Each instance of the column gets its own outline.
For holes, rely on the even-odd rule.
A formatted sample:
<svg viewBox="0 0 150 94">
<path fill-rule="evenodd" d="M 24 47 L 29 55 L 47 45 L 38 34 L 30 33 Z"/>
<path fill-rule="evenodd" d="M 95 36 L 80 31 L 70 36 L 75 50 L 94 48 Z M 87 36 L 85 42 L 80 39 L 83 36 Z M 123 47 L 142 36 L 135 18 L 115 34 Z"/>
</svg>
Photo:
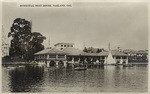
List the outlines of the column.
<svg viewBox="0 0 150 94">
<path fill-rule="evenodd" d="M 58 66 L 58 62 L 60 61 L 54 61 L 56 62 L 56 66 Z"/>
<path fill-rule="evenodd" d="M 116 56 L 114 56 L 115 64 L 117 63 L 116 58 Z"/>
<path fill-rule="evenodd" d="M 88 61 L 87 60 L 87 58 L 84 58 L 84 62 Z"/>
<path fill-rule="evenodd" d="M 100 55 L 100 60 L 102 60 L 102 57 Z"/>
<path fill-rule="evenodd" d="M 121 59 L 120 60 L 120 64 L 123 64 L 122 56 L 120 57 Z"/>
<path fill-rule="evenodd" d="M 74 66 L 74 57 L 72 57 L 72 59 L 71 64 L 73 68 Z"/>
<path fill-rule="evenodd" d="M 67 67 L 67 61 L 63 61 L 64 63 L 64 67 Z"/>
<path fill-rule="evenodd" d="M 51 67 L 49 65 L 50 61 L 47 61 L 47 67 Z"/>
<path fill-rule="evenodd" d="M 107 64 L 107 59 L 105 55 L 104 64 Z"/>
<path fill-rule="evenodd" d="M 58 59 L 58 55 L 56 55 L 56 59 Z"/>
<path fill-rule="evenodd" d="M 72 57 L 72 62 L 74 65 L 74 57 Z"/>
<path fill-rule="evenodd" d="M 47 61 L 49 59 L 49 55 L 47 53 Z"/>
<path fill-rule="evenodd" d="M 65 59 L 67 59 L 67 56 L 65 54 Z"/>
<path fill-rule="evenodd" d="M 98 58 L 96 61 L 97 65 L 99 62 Z"/>
<path fill-rule="evenodd" d="M 128 55 L 126 59 L 126 64 L 128 64 Z"/>
<path fill-rule="evenodd" d="M 80 62 L 80 58 L 79 56 L 78 63 Z"/>
<path fill-rule="evenodd" d="M 91 61 L 92 63 L 93 59 L 91 56 Z"/>
</svg>

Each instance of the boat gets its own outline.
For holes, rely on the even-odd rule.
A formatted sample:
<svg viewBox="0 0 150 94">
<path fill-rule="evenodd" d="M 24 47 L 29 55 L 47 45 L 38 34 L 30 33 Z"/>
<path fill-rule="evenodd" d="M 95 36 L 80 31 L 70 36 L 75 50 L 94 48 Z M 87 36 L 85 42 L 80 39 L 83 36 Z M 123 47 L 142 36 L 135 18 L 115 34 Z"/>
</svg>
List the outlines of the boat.
<svg viewBox="0 0 150 94">
<path fill-rule="evenodd" d="M 12 70 L 16 68 L 17 67 L 10 66 L 6 68 Z"/>
<path fill-rule="evenodd" d="M 45 62 L 40 62 L 39 61 L 38 66 L 41 66 L 46 65 Z"/>
<path fill-rule="evenodd" d="M 80 64 L 81 63 L 77 63 L 80 65 L 79 66 L 74 68 L 74 70 L 80 71 L 84 71 L 87 70 L 87 66 L 86 68 L 85 65 L 86 60 L 84 56 L 84 60 L 83 63 Z M 85 53 L 84 54 L 85 56 Z"/>
<path fill-rule="evenodd" d="M 124 65 L 122 66 L 124 67 L 133 67 L 133 64 L 126 64 Z"/>
<path fill-rule="evenodd" d="M 73 69 L 79 71 L 86 70 L 88 69 L 86 67 L 77 67 Z"/>
<path fill-rule="evenodd" d="M 113 58 L 112 53 L 111 55 L 110 43 L 109 44 L 109 48 L 108 46 L 109 50 L 109 53 L 107 58 L 105 58 L 105 61 L 104 61 L 106 65 L 115 65 L 116 64 L 114 59 Z"/>
<path fill-rule="evenodd" d="M 18 66 L 15 68 L 24 68 L 26 66 Z"/>
</svg>

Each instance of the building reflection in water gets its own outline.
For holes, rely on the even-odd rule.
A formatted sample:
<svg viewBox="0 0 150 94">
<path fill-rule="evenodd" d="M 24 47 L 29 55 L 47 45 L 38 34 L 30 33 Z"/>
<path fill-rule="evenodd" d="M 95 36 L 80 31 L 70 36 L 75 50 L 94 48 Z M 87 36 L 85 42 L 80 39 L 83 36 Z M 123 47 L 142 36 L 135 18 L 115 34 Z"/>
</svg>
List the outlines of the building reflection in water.
<svg viewBox="0 0 150 94">
<path fill-rule="evenodd" d="M 86 71 L 74 71 L 74 69 L 72 68 L 67 68 L 69 67 L 65 68 L 59 67 L 60 68 L 52 67 L 48 69 L 49 70 L 45 72 L 46 76 L 45 78 L 44 76 L 44 81 L 47 83 L 44 83 L 43 87 L 43 92 L 55 92 L 59 91 L 64 92 L 76 92 L 79 91 L 77 92 L 87 91 L 85 92 L 90 91 L 99 91 L 99 87 L 101 87 L 103 86 L 104 78 L 104 67 L 97 67 L 91 68 Z"/>
<path fill-rule="evenodd" d="M 118 91 L 125 92 L 133 92 L 137 91 L 146 92 L 148 88 L 148 83 L 147 85 L 148 79 L 148 70 L 146 66 L 122 67 L 124 66 L 105 66 L 101 67 L 95 66 L 87 67 L 89 68 L 85 71 L 76 71 L 71 67 L 50 67 L 50 68 L 38 66 L 26 66 L 19 68 L 21 67 L 16 68 L 13 70 L 8 70 L 7 68 L 3 68 L 3 72 L 5 77 L 10 79 L 8 79 L 4 80 L 4 76 L 3 79 L 5 87 L 9 87 L 8 86 L 10 87 L 2 91 L 21 92 L 120 92 Z M 5 82 L 8 81 L 8 83 Z"/>
</svg>

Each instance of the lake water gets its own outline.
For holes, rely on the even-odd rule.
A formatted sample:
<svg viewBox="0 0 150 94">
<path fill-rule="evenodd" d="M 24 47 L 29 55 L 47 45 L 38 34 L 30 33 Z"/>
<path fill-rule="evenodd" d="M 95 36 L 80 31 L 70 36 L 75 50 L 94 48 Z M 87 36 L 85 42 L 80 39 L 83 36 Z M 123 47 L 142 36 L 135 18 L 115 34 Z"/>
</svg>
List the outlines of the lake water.
<svg viewBox="0 0 150 94">
<path fill-rule="evenodd" d="M 48 68 L 44 66 L 32 65 L 23 65 L 25 66 L 15 67 L 17 68 L 11 67 L 2 67 L 2 92 L 147 92 L 148 90 L 148 66 L 144 65 L 135 65 L 132 67 L 114 66 L 94 67 L 89 68 L 85 71 L 76 71 L 72 68 L 70 67 L 64 68 L 66 67 L 52 67 Z"/>
</svg>

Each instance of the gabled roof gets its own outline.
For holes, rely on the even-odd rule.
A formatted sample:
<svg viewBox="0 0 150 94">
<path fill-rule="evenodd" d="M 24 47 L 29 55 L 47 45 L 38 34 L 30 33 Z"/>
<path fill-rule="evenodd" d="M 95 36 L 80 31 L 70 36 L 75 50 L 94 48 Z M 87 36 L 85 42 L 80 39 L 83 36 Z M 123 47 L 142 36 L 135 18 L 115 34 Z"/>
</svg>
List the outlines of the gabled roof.
<svg viewBox="0 0 150 94">
<path fill-rule="evenodd" d="M 35 55 L 42 54 L 68 54 L 63 51 L 57 50 L 59 49 L 52 48 L 50 49 L 46 49 L 39 52 L 35 53 Z"/>
</svg>

